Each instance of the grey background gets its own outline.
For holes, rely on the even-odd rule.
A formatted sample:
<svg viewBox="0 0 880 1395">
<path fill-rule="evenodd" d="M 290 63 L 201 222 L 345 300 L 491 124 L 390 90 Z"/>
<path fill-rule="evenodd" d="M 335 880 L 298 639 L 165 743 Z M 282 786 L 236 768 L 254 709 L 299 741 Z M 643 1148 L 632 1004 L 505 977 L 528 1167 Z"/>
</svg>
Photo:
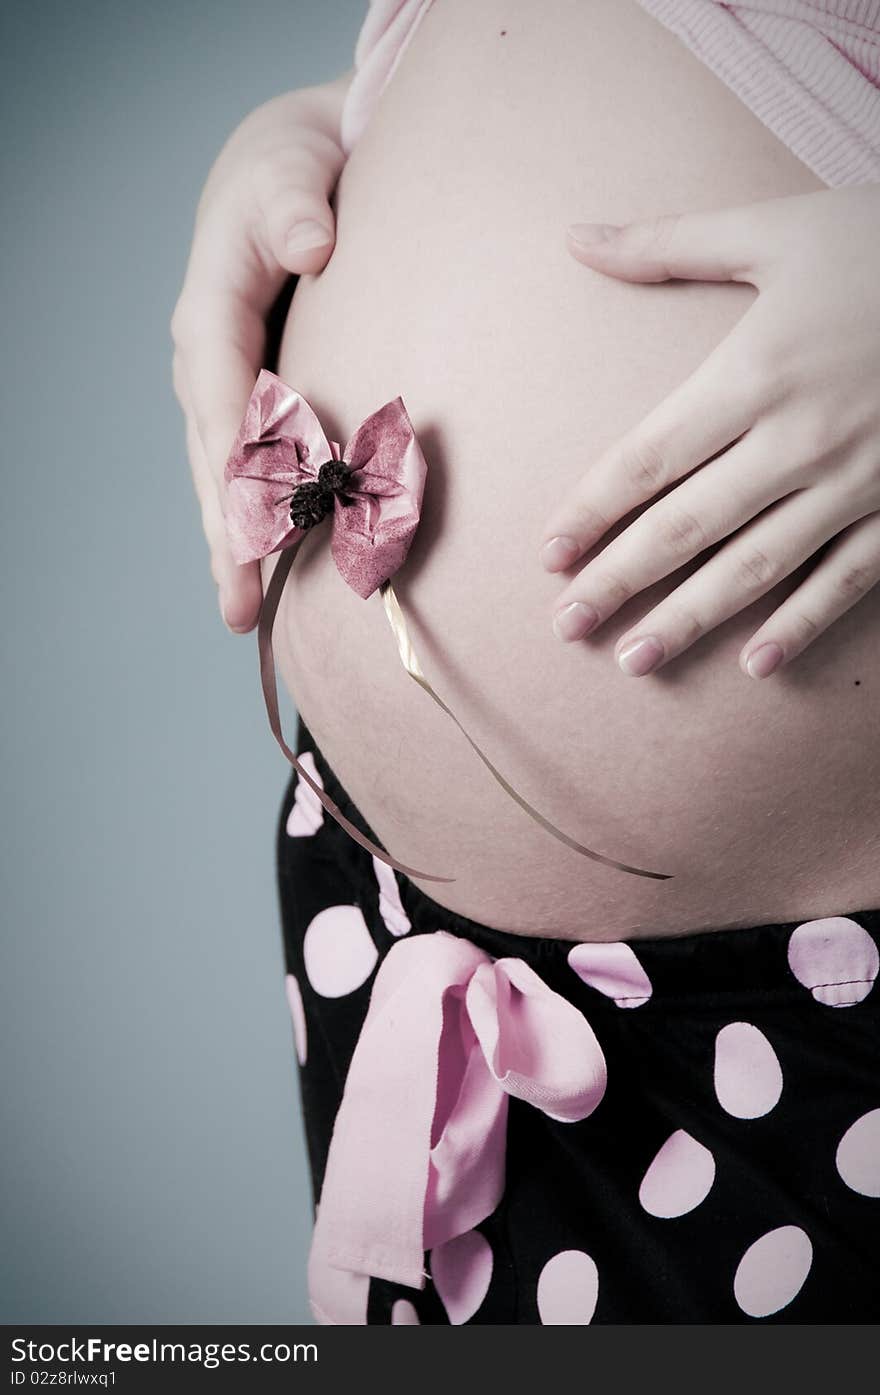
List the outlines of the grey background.
<svg viewBox="0 0 880 1395">
<path fill-rule="evenodd" d="M 247 110 L 283 90 L 331 78 L 348 68 L 367 0 L 120 0 L 2 6 L 2 76 L 3 502 L 3 963 L 0 979 L 3 1066 L 1 1322 L 306 1322 L 305 1267 L 311 1211 L 274 877 L 274 826 L 290 770 L 268 731 L 259 688 L 255 635 L 231 637 L 220 621 L 171 382 L 168 322 L 183 273 L 198 190 L 221 143 Z"/>
</svg>

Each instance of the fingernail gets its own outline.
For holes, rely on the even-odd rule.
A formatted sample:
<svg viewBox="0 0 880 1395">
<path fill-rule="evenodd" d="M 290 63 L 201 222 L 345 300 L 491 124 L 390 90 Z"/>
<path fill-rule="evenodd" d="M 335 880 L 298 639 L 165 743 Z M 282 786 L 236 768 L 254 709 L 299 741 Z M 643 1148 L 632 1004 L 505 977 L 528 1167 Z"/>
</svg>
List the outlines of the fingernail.
<svg viewBox="0 0 880 1395">
<path fill-rule="evenodd" d="M 559 535 L 552 538 L 542 546 L 540 553 L 540 559 L 545 568 L 552 570 L 556 570 L 564 568 L 572 563 L 580 552 L 577 542 L 572 538 L 566 535 Z"/>
<path fill-rule="evenodd" d="M 582 223 L 569 226 L 568 233 L 573 240 L 581 245 L 588 246 L 607 241 L 614 237 L 620 230 L 620 226 L 600 223 Z"/>
<path fill-rule="evenodd" d="M 746 668 L 749 676 L 760 679 L 768 676 L 777 668 L 784 658 L 783 650 L 777 643 L 772 642 L 761 645 L 750 654 L 746 662 Z"/>
<path fill-rule="evenodd" d="M 221 617 L 225 626 L 231 631 L 238 634 L 246 633 L 251 626 L 245 625 L 231 624 L 227 616 L 226 609 L 225 600 L 222 593 L 218 593 L 218 601 Z"/>
<path fill-rule="evenodd" d="M 578 601 L 569 604 L 556 613 L 553 620 L 553 630 L 558 639 L 571 641 L 584 637 L 599 623 L 598 613 L 593 607 Z"/>
<path fill-rule="evenodd" d="M 652 671 L 664 656 L 664 649 L 662 644 L 656 637 L 650 636 L 637 639 L 621 650 L 618 656 L 618 664 L 622 671 L 629 676 L 643 676 Z"/>
<path fill-rule="evenodd" d="M 293 226 L 287 237 L 286 244 L 288 252 L 297 253 L 325 246 L 330 241 L 331 235 L 327 229 L 315 220 L 305 220 Z"/>
</svg>

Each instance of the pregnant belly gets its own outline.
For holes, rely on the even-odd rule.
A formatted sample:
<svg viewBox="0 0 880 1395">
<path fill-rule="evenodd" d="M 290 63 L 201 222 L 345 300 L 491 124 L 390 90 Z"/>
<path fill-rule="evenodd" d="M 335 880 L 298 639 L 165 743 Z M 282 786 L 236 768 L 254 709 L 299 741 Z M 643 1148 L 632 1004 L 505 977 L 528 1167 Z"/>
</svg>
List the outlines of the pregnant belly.
<svg viewBox="0 0 880 1395">
<path fill-rule="evenodd" d="M 343 442 L 364 415 L 402 394 L 429 462 L 422 523 L 396 584 L 426 676 L 523 797 L 578 841 L 624 863 L 674 874 L 654 882 L 598 864 L 555 841 L 505 796 L 451 722 L 402 670 L 378 594 L 365 603 L 344 586 L 328 554 L 326 527 L 307 537 L 286 588 L 274 635 L 280 675 L 331 764 L 384 844 L 403 862 L 456 880 L 418 884 L 440 906 L 517 933 L 604 941 L 828 915 L 880 904 L 878 832 L 878 598 L 867 596 L 789 668 L 762 683 L 743 676 L 736 661 L 742 644 L 809 569 L 803 569 L 659 673 L 640 680 L 621 675 L 612 659 L 615 639 L 692 571 L 694 563 L 635 598 L 591 640 L 564 646 L 552 636 L 550 616 L 565 579 L 543 573 L 536 556 L 548 510 L 609 446 L 698 365 L 751 305 L 756 291 L 737 284 L 628 285 L 579 267 L 564 250 L 564 226 L 574 219 L 619 222 L 667 211 L 711 208 L 824 187 L 693 55 L 635 4 L 436 0 L 409 46 L 339 184 L 337 250 L 323 275 L 300 280 L 285 333 L 278 371 L 313 403 L 331 436 Z"/>
</svg>

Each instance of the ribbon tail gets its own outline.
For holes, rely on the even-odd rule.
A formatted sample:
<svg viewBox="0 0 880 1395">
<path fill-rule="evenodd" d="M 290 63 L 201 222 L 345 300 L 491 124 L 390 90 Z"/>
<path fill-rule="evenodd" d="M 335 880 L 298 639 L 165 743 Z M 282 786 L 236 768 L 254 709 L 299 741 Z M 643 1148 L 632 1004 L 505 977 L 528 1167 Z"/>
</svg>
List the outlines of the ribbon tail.
<svg viewBox="0 0 880 1395">
<path fill-rule="evenodd" d="M 386 865 L 410 877 L 428 881 L 451 882 L 454 878 L 438 876 L 414 869 L 393 858 L 363 834 L 342 812 L 310 774 L 287 744 L 282 731 L 278 699 L 276 675 L 272 643 L 272 633 L 284 585 L 302 540 L 300 537 L 293 545 L 283 550 L 271 576 L 262 605 L 258 627 L 258 644 L 261 680 L 265 704 L 271 729 L 279 746 L 302 780 L 307 783 L 328 813 L 359 845 Z"/>
<path fill-rule="evenodd" d="M 350 1063 L 328 1153 L 309 1257 L 310 1300 L 324 1321 L 360 1323 L 364 1284 L 369 1275 L 416 1289 L 424 1289 L 425 1212 L 429 1179 L 432 1123 L 446 1068 L 443 1059 L 444 1002 L 447 991 L 464 982 L 488 956 L 468 942 L 442 931 L 396 942 L 381 964 L 372 987 L 369 1008 Z"/>
<path fill-rule="evenodd" d="M 536 822 L 554 837 L 575 851 L 595 861 L 627 873 L 651 879 L 664 880 L 671 879 L 672 875 L 637 868 L 596 852 L 575 840 L 552 823 L 519 794 L 491 762 L 479 746 L 472 738 L 454 713 L 435 691 L 423 673 L 413 647 L 401 606 L 390 581 L 386 580 L 379 588 L 387 616 L 396 639 L 402 664 L 408 673 L 452 720 L 495 779 L 512 799 Z"/>
</svg>

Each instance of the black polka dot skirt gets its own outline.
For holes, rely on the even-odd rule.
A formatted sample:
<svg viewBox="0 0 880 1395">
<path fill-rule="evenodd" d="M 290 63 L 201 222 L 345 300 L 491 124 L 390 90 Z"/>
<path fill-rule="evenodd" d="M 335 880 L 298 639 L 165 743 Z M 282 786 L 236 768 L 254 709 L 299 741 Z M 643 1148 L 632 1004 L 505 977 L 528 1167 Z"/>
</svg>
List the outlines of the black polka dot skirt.
<svg viewBox="0 0 880 1395">
<path fill-rule="evenodd" d="M 282 801 L 277 832 L 277 866 L 289 1002 L 317 1221 L 308 1272 L 312 1310 L 320 1323 L 465 1324 L 870 1323 L 880 1318 L 880 910 L 718 932 L 604 944 L 510 935 L 447 911 L 348 837 L 294 771 Z M 368 836 L 376 840 L 300 719 L 296 752 L 337 805 Z"/>
</svg>

